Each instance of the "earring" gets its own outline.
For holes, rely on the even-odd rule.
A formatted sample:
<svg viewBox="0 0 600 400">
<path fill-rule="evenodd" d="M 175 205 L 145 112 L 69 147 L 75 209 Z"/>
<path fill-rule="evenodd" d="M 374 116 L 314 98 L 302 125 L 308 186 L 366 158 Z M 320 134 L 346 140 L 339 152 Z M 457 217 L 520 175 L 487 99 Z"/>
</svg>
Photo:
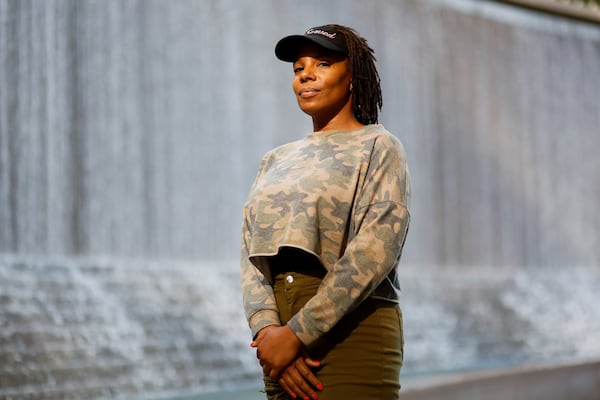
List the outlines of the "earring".
<svg viewBox="0 0 600 400">
<path fill-rule="evenodd" d="M 350 84 L 349 91 L 352 92 L 353 90 L 353 86 L 351 81 Z"/>
</svg>

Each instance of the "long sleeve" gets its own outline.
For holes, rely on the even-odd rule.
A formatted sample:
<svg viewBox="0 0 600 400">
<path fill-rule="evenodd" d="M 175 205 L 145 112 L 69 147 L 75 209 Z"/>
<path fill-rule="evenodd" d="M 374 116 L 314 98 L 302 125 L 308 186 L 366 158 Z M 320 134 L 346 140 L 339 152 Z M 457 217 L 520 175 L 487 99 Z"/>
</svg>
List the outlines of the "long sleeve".
<svg viewBox="0 0 600 400">
<path fill-rule="evenodd" d="M 383 137 L 375 143 L 363 185 L 359 190 L 351 218 L 349 241 L 342 255 L 327 273 L 317 293 L 287 324 L 305 345 L 309 345 L 332 328 L 337 322 L 370 295 L 390 274 L 396 268 L 401 254 L 409 223 L 408 201 L 409 197 L 409 178 L 402 146 L 399 142 L 387 137 Z"/>
<path fill-rule="evenodd" d="M 272 288 L 265 276 L 249 261 L 247 249 L 243 244 L 241 256 L 241 269 L 242 291 L 243 301 L 245 313 L 254 338 L 261 329 L 269 325 L 280 325 L 278 312 Z"/>
<path fill-rule="evenodd" d="M 244 305 L 249 324 L 254 335 L 265 326 L 280 323 L 273 293 L 268 260 L 285 247 L 293 247 L 317 256 L 327 272 L 316 294 L 287 324 L 305 345 L 309 345 L 332 328 L 336 323 L 369 296 L 394 302 L 398 301 L 398 285 L 396 271 L 409 224 L 409 177 L 402 143 L 380 125 L 369 125 L 357 130 L 317 132 L 303 139 L 283 145 L 267 153 L 263 159 L 256 179 L 250 190 L 244 209 L 241 270 Z"/>
<path fill-rule="evenodd" d="M 240 266 L 240 272 L 243 302 L 245 314 L 254 338 L 261 329 L 269 325 L 280 325 L 278 310 L 271 285 L 268 278 L 250 261 L 248 249 L 251 238 L 251 233 L 250 222 L 247 208 L 244 208 L 241 243 Z M 267 153 L 262 160 L 256 177 L 252 187 L 256 186 L 271 158 L 271 154 Z"/>
</svg>

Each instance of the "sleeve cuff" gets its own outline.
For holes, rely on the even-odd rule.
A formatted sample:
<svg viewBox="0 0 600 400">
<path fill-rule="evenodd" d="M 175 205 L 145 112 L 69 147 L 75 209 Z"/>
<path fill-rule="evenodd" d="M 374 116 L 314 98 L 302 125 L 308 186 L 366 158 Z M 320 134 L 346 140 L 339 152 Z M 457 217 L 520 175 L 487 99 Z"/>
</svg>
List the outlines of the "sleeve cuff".
<svg viewBox="0 0 600 400">
<path fill-rule="evenodd" d="M 317 335 L 311 334 L 304 329 L 300 322 L 297 318 L 293 317 L 290 321 L 288 321 L 287 325 L 291 330 L 305 346 L 309 346 L 317 340 L 319 336 Z"/>
<path fill-rule="evenodd" d="M 259 331 L 265 327 L 271 325 L 275 325 L 279 326 L 281 325 L 277 311 L 267 309 L 259 311 L 253 315 L 250 319 L 249 323 L 252 333 L 252 337 L 255 338 Z"/>
</svg>

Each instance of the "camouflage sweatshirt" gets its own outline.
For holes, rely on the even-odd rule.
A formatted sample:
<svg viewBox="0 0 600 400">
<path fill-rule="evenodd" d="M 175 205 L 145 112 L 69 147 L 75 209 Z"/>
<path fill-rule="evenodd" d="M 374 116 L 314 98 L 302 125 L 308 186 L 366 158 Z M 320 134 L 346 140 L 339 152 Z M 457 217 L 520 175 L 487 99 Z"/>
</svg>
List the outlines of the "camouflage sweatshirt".
<svg viewBox="0 0 600 400">
<path fill-rule="evenodd" d="M 369 125 L 356 130 L 315 132 L 300 140 L 283 145 L 268 152 L 263 158 L 245 204 L 242 231 L 241 274 L 244 308 L 253 336 L 266 325 L 280 325 L 267 258 L 277 254 L 279 249 L 287 246 L 301 249 L 318 257 L 327 272 L 315 296 L 289 321 L 288 326 L 307 347 L 328 331 L 344 316 L 369 296 L 397 302 L 399 293 L 396 271 L 409 224 L 409 176 L 402 144 L 381 125 Z"/>
</svg>

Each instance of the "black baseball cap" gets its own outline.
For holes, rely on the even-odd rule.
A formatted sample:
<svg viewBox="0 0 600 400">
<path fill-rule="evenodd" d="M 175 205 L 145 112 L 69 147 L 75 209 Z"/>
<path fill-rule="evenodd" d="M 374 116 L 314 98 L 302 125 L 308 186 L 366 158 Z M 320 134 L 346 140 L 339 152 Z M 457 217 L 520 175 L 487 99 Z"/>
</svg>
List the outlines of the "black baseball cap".
<svg viewBox="0 0 600 400">
<path fill-rule="evenodd" d="M 284 37 L 276 44 L 275 51 L 276 57 L 283 61 L 292 62 L 296 60 L 298 50 L 304 45 L 308 43 L 314 43 L 329 50 L 347 55 L 347 48 L 345 39 L 343 34 L 329 25 L 310 28 L 302 35 L 292 35 Z"/>
</svg>

